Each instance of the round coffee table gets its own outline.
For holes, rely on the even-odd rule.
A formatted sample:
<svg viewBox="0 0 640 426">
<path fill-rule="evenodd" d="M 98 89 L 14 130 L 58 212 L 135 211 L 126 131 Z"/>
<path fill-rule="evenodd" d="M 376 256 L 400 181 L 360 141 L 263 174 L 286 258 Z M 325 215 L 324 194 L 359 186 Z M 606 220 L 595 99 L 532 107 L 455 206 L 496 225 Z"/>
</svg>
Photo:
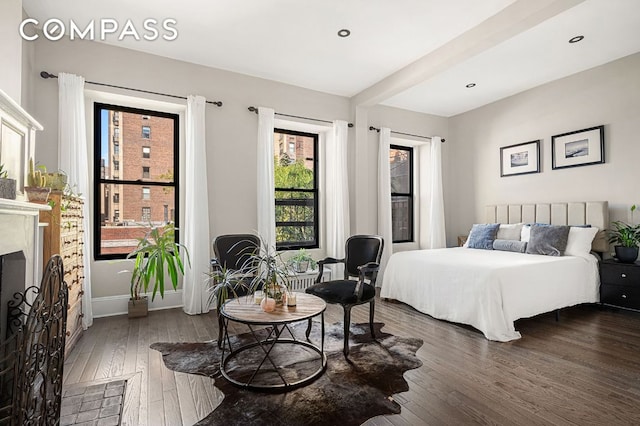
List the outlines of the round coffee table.
<svg viewBox="0 0 640 426">
<path fill-rule="evenodd" d="M 324 373 L 326 369 L 327 358 L 324 352 L 324 313 L 326 309 L 326 303 L 318 297 L 304 293 L 297 293 L 297 306 L 289 307 L 285 305 L 276 307 L 275 311 L 267 313 L 262 310 L 260 306 L 253 302 L 253 295 L 229 300 L 221 307 L 221 313 L 223 320 L 223 336 L 222 357 L 220 369 L 223 377 L 233 384 L 246 389 L 265 391 L 288 391 L 308 384 Z M 285 345 L 310 349 L 310 353 L 316 353 L 318 368 L 309 373 L 302 373 L 302 378 L 297 373 L 294 378 L 287 378 L 283 373 L 284 369 L 272 355 L 275 347 L 281 348 Z M 321 316 L 321 341 L 319 346 L 310 342 L 297 339 L 288 325 L 297 322 L 307 320 L 311 325 L 311 318 Z M 247 380 L 232 376 L 229 366 L 230 361 L 241 362 L 240 355 L 254 348 L 260 348 L 265 355 L 253 365 L 249 366 L 252 370 L 250 376 Z M 231 321 L 248 326 L 253 340 L 247 343 L 243 343 L 234 348 L 229 335 L 229 325 Z M 257 378 L 258 374 L 267 371 L 276 375 L 279 379 L 277 383 L 263 383 Z M 260 336 L 260 331 L 255 328 L 267 326 L 268 337 Z M 289 337 L 282 334 L 286 331 Z"/>
</svg>

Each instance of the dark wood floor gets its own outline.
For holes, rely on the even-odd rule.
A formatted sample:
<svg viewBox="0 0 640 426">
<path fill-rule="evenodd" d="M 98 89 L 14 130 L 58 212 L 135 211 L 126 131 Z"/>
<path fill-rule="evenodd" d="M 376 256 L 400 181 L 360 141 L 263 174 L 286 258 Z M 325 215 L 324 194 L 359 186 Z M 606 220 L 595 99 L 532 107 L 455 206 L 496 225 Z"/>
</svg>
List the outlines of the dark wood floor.
<svg viewBox="0 0 640 426">
<path fill-rule="evenodd" d="M 420 337 L 425 342 L 417 354 L 423 363 L 422 367 L 404 374 L 411 389 L 394 397 L 402 406 L 402 414 L 369 419 L 367 425 L 521 424 L 640 425 L 640 314 L 626 311 L 602 310 L 595 306 L 584 306 L 562 310 L 560 323 L 552 313 L 517 322 L 516 327 L 523 335 L 522 339 L 508 343 L 490 342 L 471 328 L 432 319 L 403 304 L 378 300 L 375 320 L 386 324 L 384 330 L 397 335 Z M 191 425 L 207 415 L 223 398 L 211 379 L 182 373 L 175 373 L 165 368 L 158 352 L 149 349 L 149 344 L 158 341 L 207 341 L 218 336 L 214 314 L 189 316 L 176 309 L 151 312 L 148 318 L 129 320 L 125 317 L 97 319 L 68 357 L 65 366 L 65 385 L 122 377 L 130 379 L 123 425 Z M 340 307 L 329 306 L 325 320 L 334 322 L 342 320 Z M 353 322 L 367 322 L 367 307 L 353 308 Z"/>
</svg>

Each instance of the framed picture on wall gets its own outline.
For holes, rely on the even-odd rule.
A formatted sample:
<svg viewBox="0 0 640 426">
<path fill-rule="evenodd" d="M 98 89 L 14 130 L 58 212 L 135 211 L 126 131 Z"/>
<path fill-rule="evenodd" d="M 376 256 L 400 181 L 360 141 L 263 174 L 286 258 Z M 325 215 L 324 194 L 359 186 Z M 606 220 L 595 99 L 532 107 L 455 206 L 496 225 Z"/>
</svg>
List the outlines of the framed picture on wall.
<svg viewBox="0 0 640 426">
<path fill-rule="evenodd" d="M 540 140 L 527 142 L 503 147 L 500 148 L 500 176 L 502 177 L 527 174 L 540 172 Z"/>
<path fill-rule="evenodd" d="M 552 136 L 552 169 L 557 169 L 603 163 L 605 162 L 604 151 L 604 125 L 599 126 Z"/>
</svg>

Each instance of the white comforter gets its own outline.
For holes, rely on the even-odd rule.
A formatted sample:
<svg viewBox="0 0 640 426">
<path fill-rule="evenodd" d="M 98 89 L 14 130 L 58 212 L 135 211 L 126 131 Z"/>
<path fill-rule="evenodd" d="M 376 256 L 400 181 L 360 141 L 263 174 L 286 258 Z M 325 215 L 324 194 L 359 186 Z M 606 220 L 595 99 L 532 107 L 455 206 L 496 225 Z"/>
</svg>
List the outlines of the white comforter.
<svg viewBox="0 0 640 426">
<path fill-rule="evenodd" d="M 597 260 L 594 256 L 580 257 L 569 256 L 557 257 L 488 250 L 458 248 L 398 252 L 392 255 L 384 272 L 380 297 L 398 300 L 436 318 L 470 325 L 483 332 L 487 339 L 499 341 L 509 341 L 522 337 L 514 328 L 514 320 L 582 303 L 590 303 L 599 301 L 599 278 Z"/>
</svg>

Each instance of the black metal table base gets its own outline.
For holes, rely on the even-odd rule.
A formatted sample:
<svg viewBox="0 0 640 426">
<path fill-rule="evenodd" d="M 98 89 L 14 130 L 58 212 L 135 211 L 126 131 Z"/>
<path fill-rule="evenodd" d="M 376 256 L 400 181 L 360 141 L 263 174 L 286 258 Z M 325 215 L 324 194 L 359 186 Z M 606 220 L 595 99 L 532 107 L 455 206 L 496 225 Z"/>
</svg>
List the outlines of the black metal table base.
<svg viewBox="0 0 640 426">
<path fill-rule="evenodd" d="M 297 339 L 287 324 L 262 324 L 271 327 L 269 334 L 266 338 L 259 338 L 252 326 L 247 323 L 254 341 L 232 349 L 228 331 L 229 318 L 224 318 L 224 332 L 222 352 L 222 359 L 220 369 L 222 376 L 231 383 L 241 388 L 258 391 L 273 392 L 286 392 L 306 385 L 312 382 L 322 375 L 326 369 L 327 359 L 324 350 L 324 313 L 321 312 L 321 342 L 320 347 L 310 342 Z M 318 354 L 319 367 L 306 377 L 293 381 L 287 380 L 281 372 L 282 367 L 279 367 L 272 357 L 272 351 L 276 345 L 292 345 L 305 347 Z M 238 358 L 242 353 L 258 347 L 264 352 L 264 356 L 257 366 L 248 380 L 244 381 L 232 377 L 228 369 L 229 362 Z M 260 371 L 274 371 L 280 379 L 280 383 L 260 383 L 256 378 Z M 291 338 L 281 337 L 286 329 Z"/>
</svg>

